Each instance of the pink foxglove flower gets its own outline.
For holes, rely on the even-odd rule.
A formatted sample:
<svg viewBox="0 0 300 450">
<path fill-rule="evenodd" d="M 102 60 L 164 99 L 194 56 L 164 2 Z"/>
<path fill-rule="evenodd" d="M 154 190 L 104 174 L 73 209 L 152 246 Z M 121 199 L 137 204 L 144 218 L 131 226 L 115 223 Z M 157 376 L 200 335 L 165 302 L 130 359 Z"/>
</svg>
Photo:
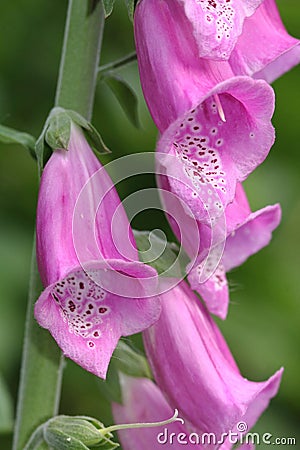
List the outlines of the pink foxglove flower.
<svg viewBox="0 0 300 450">
<path fill-rule="evenodd" d="M 260 7 L 256 11 L 253 15 L 245 20 L 242 34 L 238 40 L 229 60 L 231 67 L 235 74 L 243 74 L 264 79 L 270 83 L 296 65 L 300 63 L 300 41 L 288 34 L 281 20 L 275 0 L 264 0 Z"/>
<path fill-rule="evenodd" d="M 216 314 L 225 320 L 227 313 L 229 298 L 228 286 L 226 276 L 226 272 L 244 263 L 249 257 L 268 245 L 271 239 L 273 230 L 279 225 L 281 217 L 281 209 L 279 204 L 268 206 L 253 213 L 250 209 L 247 198 L 241 184 L 238 183 L 234 202 L 227 206 L 225 213 L 226 225 L 226 240 L 222 256 L 219 261 L 214 261 L 213 251 L 210 261 L 206 262 L 206 258 L 210 251 L 211 237 L 211 230 L 207 225 L 199 224 L 199 232 L 201 243 L 200 257 L 197 259 L 202 261 L 191 270 L 188 277 L 191 287 L 199 293 L 205 302 L 210 312 Z M 207 271 L 211 271 L 210 276 L 204 283 L 201 281 L 204 264 L 207 264 Z"/>
<path fill-rule="evenodd" d="M 183 282 L 175 288 L 162 296 L 162 313 L 158 322 L 143 333 L 146 352 L 157 384 L 163 392 L 172 408 L 178 408 L 181 416 L 190 424 L 191 428 L 203 432 L 214 432 L 218 437 L 232 429 L 242 419 L 251 428 L 268 405 L 271 398 L 275 396 L 278 390 L 283 369 L 279 370 L 268 380 L 264 382 L 255 382 L 249 381 L 241 375 L 226 343 L 219 330 L 199 300 L 186 284 Z"/>
<path fill-rule="evenodd" d="M 154 0 L 142 0 L 137 6 L 135 14 L 135 36 L 141 81 L 145 98 L 154 121 L 162 134 L 157 148 L 159 163 L 165 170 L 165 174 L 169 177 L 172 191 L 188 205 L 198 220 L 208 222 L 217 218 L 228 204 L 233 201 L 237 181 L 242 181 L 265 159 L 274 141 L 274 132 L 271 122 L 274 105 L 273 91 L 266 82 L 248 77 L 235 77 L 228 62 L 217 62 L 199 58 L 197 44 L 191 31 L 182 18 L 182 14 L 177 15 L 178 8 L 182 11 L 182 6 L 170 7 L 169 2 L 158 2 Z M 212 191 L 214 199 L 209 201 Z"/>
<path fill-rule="evenodd" d="M 35 305 L 35 316 L 40 325 L 49 330 L 65 355 L 73 360 L 87 370 L 103 378 L 105 377 L 111 355 L 120 337 L 139 332 L 152 324 L 158 319 L 160 311 L 160 302 L 156 297 L 149 298 L 153 283 L 157 279 L 155 270 L 138 262 L 138 255 L 130 227 L 117 193 L 109 177 L 88 145 L 81 131 L 72 125 L 69 149 L 55 151 L 46 165 L 42 176 L 37 209 L 37 250 L 38 266 L 45 289 Z"/>
</svg>

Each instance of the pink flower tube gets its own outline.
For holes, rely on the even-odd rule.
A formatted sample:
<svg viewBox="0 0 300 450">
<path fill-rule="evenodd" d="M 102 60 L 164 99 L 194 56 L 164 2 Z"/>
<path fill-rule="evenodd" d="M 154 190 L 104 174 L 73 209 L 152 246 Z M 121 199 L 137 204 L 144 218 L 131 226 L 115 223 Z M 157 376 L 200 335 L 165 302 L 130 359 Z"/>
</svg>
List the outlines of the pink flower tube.
<svg viewBox="0 0 300 450">
<path fill-rule="evenodd" d="M 244 421 L 250 429 L 268 405 L 271 398 L 275 396 L 278 390 L 283 369 L 281 369 L 265 382 L 253 382 L 249 381 L 241 375 L 222 335 L 204 307 L 186 284 L 183 282 L 175 288 L 162 296 L 162 313 L 159 320 L 151 327 L 143 333 L 146 352 L 156 381 L 172 408 L 178 408 L 181 415 L 189 424 L 192 429 L 202 433 L 207 432 L 214 432 L 218 438 L 234 428 L 239 422 Z"/>
<path fill-rule="evenodd" d="M 152 324 L 158 319 L 160 312 L 160 300 L 152 296 L 156 278 L 155 270 L 138 262 L 138 255 L 129 223 L 113 184 L 88 145 L 81 131 L 72 124 L 71 136 L 68 150 L 58 150 L 53 153 L 44 170 L 41 181 L 37 212 L 37 253 L 38 265 L 43 284 L 46 288 L 40 296 L 35 306 L 35 317 L 41 326 L 48 329 L 66 356 L 72 359 L 84 368 L 100 377 L 105 378 L 111 355 L 120 337 L 139 332 Z M 122 233 L 122 245 L 118 242 Z"/>
<path fill-rule="evenodd" d="M 120 430 L 118 433 L 123 450 L 158 450 L 162 448 L 181 450 L 183 447 L 191 450 L 195 448 L 208 450 L 218 448 L 221 450 L 230 450 L 235 447 L 241 450 L 252 450 L 256 447 L 244 439 L 244 433 L 235 427 L 232 431 L 218 438 L 214 432 L 206 433 L 201 433 L 193 431 L 183 424 L 184 420 L 179 414 L 180 420 L 167 425 L 150 428 L 131 428 Z M 112 410 L 115 423 L 119 424 L 150 423 L 161 421 L 172 417 L 174 413 L 160 389 L 152 380 L 143 378 L 133 378 L 120 374 L 121 387 L 122 391 L 122 404 L 112 403 Z M 235 443 L 240 443 L 245 442 L 236 447 Z"/>
</svg>

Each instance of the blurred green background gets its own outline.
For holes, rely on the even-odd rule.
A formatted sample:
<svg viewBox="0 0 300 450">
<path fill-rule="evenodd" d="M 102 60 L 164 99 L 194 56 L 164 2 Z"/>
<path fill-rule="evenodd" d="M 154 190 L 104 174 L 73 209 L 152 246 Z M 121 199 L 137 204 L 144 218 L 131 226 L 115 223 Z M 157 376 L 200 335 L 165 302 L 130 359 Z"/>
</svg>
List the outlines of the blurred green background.
<svg viewBox="0 0 300 450">
<path fill-rule="evenodd" d="M 244 376 L 253 380 L 264 380 L 282 365 L 286 368 L 279 394 L 256 426 L 256 431 L 269 432 L 276 436 L 296 436 L 300 418 L 299 359 L 300 337 L 300 297 L 299 293 L 300 269 L 300 130 L 299 125 L 300 83 L 300 66 L 273 83 L 277 95 L 276 110 L 273 122 L 277 131 L 277 140 L 266 162 L 251 175 L 245 185 L 253 210 L 277 202 L 281 203 L 283 214 L 281 226 L 276 231 L 271 245 L 253 257 L 229 276 L 231 287 L 231 305 L 228 319 L 220 325 Z M 67 1 L 57 0 L 0 0 L 0 123 L 26 131 L 37 137 L 53 103 L 63 35 Z M 30 260 L 37 194 L 37 173 L 35 163 L 22 147 L 0 144 L 0 246 L 1 250 L 0 271 L 1 300 L 0 331 L 0 388 L 4 383 L 15 407 L 19 375 Z M 139 100 L 139 111 L 142 127 L 139 131 L 133 127 L 106 85 L 98 84 L 93 122 L 102 134 L 106 143 L 113 152 L 105 161 L 126 154 L 154 149 L 157 134 L 142 97 L 136 62 L 120 71 L 137 92 Z M 96 378 L 69 361 L 65 371 L 61 408 L 62 413 L 92 415 L 109 424 L 111 420 L 109 405 L 100 394 Z M 130 52 L 134 47 L 132 29 L 123 1 L 117 0 L 115 10 L 106 23 L 101 63 L 106 63 Z M 300 37 L 300 15 L 299 0 L 277 0 L 286 27 L 293 36 Z M 166 232 L 166 223 L 160 213 L 146 215 L 137 220 L 136 226 L 147 229 L 158 228 L 158 219 Z M 9 433 L 0 436 L 0 449 L 10 449 Z M 154 185 L 153 177 L 139 179 L 140 187 Z M 120 194 L 123 198 L 133 187 L 122 186 Z M 300 448 L 300 436 L 296 448 Z"/>
</svg>

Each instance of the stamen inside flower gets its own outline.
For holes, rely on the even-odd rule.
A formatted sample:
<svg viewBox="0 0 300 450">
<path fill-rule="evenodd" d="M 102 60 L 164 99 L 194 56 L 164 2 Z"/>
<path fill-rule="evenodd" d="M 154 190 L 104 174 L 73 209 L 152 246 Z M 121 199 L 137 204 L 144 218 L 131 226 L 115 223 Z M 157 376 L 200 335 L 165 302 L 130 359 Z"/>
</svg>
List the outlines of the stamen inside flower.
<svg viewBox="0 0 300 450">
<path fill-rule="evenodd" d="M 223 122 L 226 122 L 226 119 L 224 111 L 219 97 L 217 94 L 214 94 L 214 98 L 216 103 L 218 112 L 220 117 Z"/>
</svg>

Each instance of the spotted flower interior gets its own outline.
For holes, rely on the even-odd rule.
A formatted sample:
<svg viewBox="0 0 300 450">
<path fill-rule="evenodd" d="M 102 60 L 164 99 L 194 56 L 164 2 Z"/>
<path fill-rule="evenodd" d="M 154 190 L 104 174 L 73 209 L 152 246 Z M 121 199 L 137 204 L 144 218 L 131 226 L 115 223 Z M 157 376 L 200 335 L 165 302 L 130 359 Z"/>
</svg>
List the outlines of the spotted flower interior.
<svg viewBox="0 0 300 450">
<path fill-rule="evenodd" d="M 218 60 L 227 60 L 230 56 L 239 36 L 241 35 L 245 19 L 254 14 L 255 11 L 262 2 L 262 0 L 241 0 L 179 0 L 184 6 L 185 13 L 193 28 L 193 34 L 196 39 L 200 57 Z"/>
<path fill-rule="evenodd" d="M 170 184 L 172 188 L 192 210 L 197 219 L 212 224 L 223 214 L 225 206 L 233 199 L 236 181 L 239 177 L 239 170 L 235 158 L 235 153 L 239 152 L 250 154 L 255 152 L 256 125 L 242 103 L 229 94 L 225 93 L 218 96 L 211 96 L 189 112 L 176 127 L 168 153 L 177 157 L 173 164 L 168 164 L 167 171 L 170 176 Z M 168 151 L 165 146 L 164 151 Z"/>
<path fill-rule="evenodd" d="M 52 290 L 51 295 L 60 307 L 60 313 L 64 321 L 68 326 L 69 332 L 73 333 L 87 339 L 87 344 L 90 349 L 96 347 L 96 340 L 101 337 L 101 333 L 100 326 L 105 318 L 110 312 L 110 307 L 104 303 L 107 293 L 99 286 L 83 271 L 79 271 L 73 273 L 57 283 L 55 285 Z"/>
</svg>

